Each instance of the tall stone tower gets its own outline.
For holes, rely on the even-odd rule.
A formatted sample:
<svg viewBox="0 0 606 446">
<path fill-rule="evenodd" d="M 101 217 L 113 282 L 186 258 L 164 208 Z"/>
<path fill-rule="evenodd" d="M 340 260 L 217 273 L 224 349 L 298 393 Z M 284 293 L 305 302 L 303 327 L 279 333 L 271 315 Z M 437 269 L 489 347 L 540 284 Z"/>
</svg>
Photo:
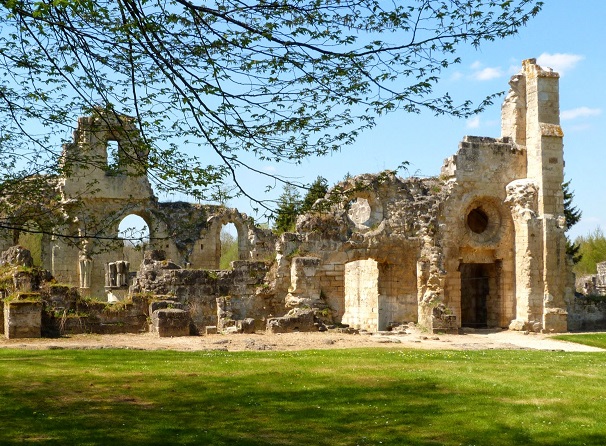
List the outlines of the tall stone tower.
<svg viewBox="0 0 606 446">
<path fill-rule="evenodd" d="M 566 331 L 565 296 L 569 289 L 565 249 L 565 224 L 562 187 L 563 177 L 563 135 L 559 119 L 559 74 L 538 66 L 535 59 L 524 60 L 522 71 L 511 79 L 511 90 L 502 107 L 502 136 L 509 137 L 519 147 L 526 150 L 526 178 L 514 181 L 508 185 L 508 200 L 512 206 L 514 222 L 516 229 L 515 249 L 516 253 L 517 300 L 516 317 L 512 325 L 533 321 L 541 324 L 545 331 Z"/>
</svg>

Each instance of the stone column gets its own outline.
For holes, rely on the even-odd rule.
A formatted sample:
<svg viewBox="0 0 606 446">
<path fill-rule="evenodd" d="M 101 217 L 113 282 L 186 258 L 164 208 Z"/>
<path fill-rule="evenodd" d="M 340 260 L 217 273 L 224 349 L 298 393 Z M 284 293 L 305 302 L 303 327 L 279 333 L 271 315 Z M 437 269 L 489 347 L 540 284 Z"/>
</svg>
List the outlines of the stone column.
<svg viewBox="0 0 606 446">
<path fill-rule="evenodd" d="M 294 257 L 291 262 L 291 285 L 285 300 L 286 306 L 292 308 L 306 306 L 312 308 L 316 306 L 321 300 L 320 280 L 316 273 L 320 263 L 320 259 L 315 257 Z"/>
<path fill-rule="evenodd" d="M 530 180 L 515 180 L 506 186 L 507 194 L 506 202 L 510 205 L 514 222 L 515 234 L 516 318 L 510 325 L 510 329 L 521 330 L 528 329 L 528 322 L 536 323 L 542 321 L 543 305 L 543 271 L 542 222 L 537 217 L 536 209 L 537 205 L 537 185 Z"/>
<path fill-rule="evenodd" d="M 79 257 L 80 288 L 84 288 L 87 289 L 91 287 L 92 260 L 89 251 L 89 241 L 84 241 Z"/>
</svg>

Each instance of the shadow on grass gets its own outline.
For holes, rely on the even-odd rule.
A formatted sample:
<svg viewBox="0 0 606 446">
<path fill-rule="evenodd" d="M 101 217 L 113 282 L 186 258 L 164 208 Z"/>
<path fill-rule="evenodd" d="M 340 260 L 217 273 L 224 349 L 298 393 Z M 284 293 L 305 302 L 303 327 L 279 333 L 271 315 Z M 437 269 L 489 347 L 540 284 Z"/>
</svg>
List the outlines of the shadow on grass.
<svg viewBox="0 0 606 446">
<path fill-rule="evenodd" d="M 605 425 L 596 423 L 600 401 L 572 406 L 579 392 L 559 392 L 557 398 L 547 397 L 557 389 L 540 390 L 541 383 L 529 377 L 541 362 L 541 356 L 511 352 L 486 357 L 462 352 L 436 354 L 416 353 L 410 358 L 378 351 L 358 350 L 277 354 L 138 352 L 123 351 L 0 352 L 0 444 L 109 444 L 138 445 L 161 444 L 258 445 L 506 445 L 603 444 Z M 535 392 L 518 384 L 528 378 Z M 574 408 L 576 420 L 570 420 L 566 412 Z M 578 368 L 576 360 L 567 367 Z M 512 363 L 508 370 L 501 366 Z"/>
</svg>

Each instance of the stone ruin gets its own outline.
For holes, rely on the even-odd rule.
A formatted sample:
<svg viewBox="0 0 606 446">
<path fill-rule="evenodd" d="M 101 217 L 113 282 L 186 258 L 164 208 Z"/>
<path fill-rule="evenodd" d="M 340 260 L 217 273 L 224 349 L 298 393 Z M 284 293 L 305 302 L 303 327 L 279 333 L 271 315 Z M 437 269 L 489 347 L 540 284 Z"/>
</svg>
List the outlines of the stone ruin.
<svg viewBox="0 0 606 446">
<path fill-rule="evenodd" d="M 85 296 L 124 303 L 125 317 L 134 323 L 121 325 L 132 331 L 151 329 L 161 335 L 174 335 L 267 330 L 278 332 L 331 329 L 337 327 L 376 332 L 417 324 L 432 332 L 455 332 L 464 327 L 567 332 L 567 304 L 573 296 L 573 280 L 565 253 L 563 194 L 563 135 L 559 119 L 559 75 L 529 59 L 510 81 L 511 88 L 502 106 L 502 132 L 500 138 L 465 136 L 456 154 L 445 160 L 438 178 L 400 178 L 390 171 L 354 177 L 335 185 L 312 211 L 298 218 L 295 232 L 276 235 L 237 210 L 220 206 L 158 202 L 146 174 L 128 165 L 120 170 L 121 156 L 144 157 L 148 155 L 137 148 L 137 134 L 132 119 L 100 113 L 79 119 L 72 143 L 63 146 L 66 159 L 74 159 L 70 176 L 56 182 L 63 219 L 51 232 L 80 235 L 78 244 L 43 234 L 40 243 L 40 268 L 48 270 L 65 289 L 61 298 L 53 298 L 53 291 L 47 291 L 43 300 L 49 309 L 75 308 Z M 145 219 L 151 233 L 141 265 L 126 258 L 123 248 L 106 241 L 117 236 L 119 220 L 132 213 Z M 219 270 L 221 227 L 233 222 L 238 232 L 238 258 L 229 270 Z M 109 329 L 113 318 L 90 308 L 79 324 L 63 325 L 62 331 Z M 18 238 L 18 233 L 4 231 L 0 247 L 7 250 Z M 117 162 L 117 170 L 78 164 L 83 154 L 102 166 Z M 88 230 L 100 216 L 112 222 L 90 236 Z M 118 160 L 110 161 L 107 149 L 112 142 L 118 143 Z"/>
<path fill-rule="evenodd" d="M 575 285 L 576 291 L 583 295 L 596 296 L 606 296 L 606 261 L 600 262 L 596 264 L 597 273 L 590 275 L 584 275 L 576 278 Z"/>
</svg>

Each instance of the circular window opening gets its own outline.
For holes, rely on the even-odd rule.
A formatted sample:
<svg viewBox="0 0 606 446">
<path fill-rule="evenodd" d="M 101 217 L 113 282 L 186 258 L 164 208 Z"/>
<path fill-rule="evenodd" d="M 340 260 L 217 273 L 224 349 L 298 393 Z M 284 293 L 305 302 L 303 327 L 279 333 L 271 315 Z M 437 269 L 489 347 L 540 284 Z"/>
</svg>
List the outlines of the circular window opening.
<svg viewBox="0 0 606 446">
<path fill-rule="evenodd" d="M 481 208 L 476 208 L 469 212 L 467 219 L 467 225 L 474 233 L 481 234 L 487 229 L 489 221 L 488 216 Z"/>
<path fill-rule="evenodd" d="M 366 198 L 358 197 L 349 202 L 349 206 L 348 217 L 357 227 L 369 226 L 372 215 L 372 210 L 371 206 L 369 202 Z"/>
</svg>

